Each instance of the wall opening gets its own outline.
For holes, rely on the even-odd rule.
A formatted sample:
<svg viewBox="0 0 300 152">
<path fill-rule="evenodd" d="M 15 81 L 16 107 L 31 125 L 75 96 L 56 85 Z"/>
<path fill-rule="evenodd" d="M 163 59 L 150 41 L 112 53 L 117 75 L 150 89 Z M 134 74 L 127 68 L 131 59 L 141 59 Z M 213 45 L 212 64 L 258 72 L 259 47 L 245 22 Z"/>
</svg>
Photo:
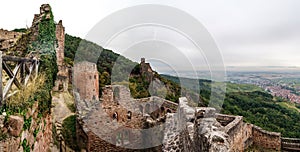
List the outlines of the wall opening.
<svg viewBox="0 0 300 152">
<path fill-rule="evenodd" d="M 118 113 L 116 111 L 113 115 L 113 120 L 118 120 Z"/>
<path fill-rule="evenodd" d="M 131 120 L 132 114 L 131 110 L 130 112 L 129 110 L 127 113 L 127 117 L 130 121 Z"/>
<path fill-rule="evenodd" d="M 150 112 L 150 105 L 148 104 L 146 104 L 145 111 L 145 113 L 149 114 Z"/>
</svg>

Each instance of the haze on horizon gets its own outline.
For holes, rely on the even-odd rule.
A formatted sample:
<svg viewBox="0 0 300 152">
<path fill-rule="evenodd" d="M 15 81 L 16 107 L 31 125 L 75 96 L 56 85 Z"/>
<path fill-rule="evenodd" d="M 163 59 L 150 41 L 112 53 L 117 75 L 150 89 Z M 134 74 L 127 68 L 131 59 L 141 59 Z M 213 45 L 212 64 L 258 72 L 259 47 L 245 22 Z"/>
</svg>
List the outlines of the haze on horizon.
<svg viewBox="0 0 300 152">
<path fill-rule="evenodd" d="M 10 1 L 1 1 L 0 15 L 0 28 L 11 30 L 18 28 L 30 27 L 34 14 L 38 13 L 40 5 L 48 2 L 52 7 L 56 21 L 62 20 L 66 29 L 66 33 L 84 38 L 91 28 L 102 19 L 108 15 L 118 10 L 132 6 L 143 4 L 155 4 L 166 5 L 177 8 L 186 12 L 200 21 L 207 29 L 214 38 L 223 56 L 225 66 L 229 69 L 265 67 L 288 67 L 293 70 L 299 70 L 300 64 L 300 8 L 300 1 L 296 0 L 247 0 L 243 1 L 235 0 L 217 1 L 219 0 L 204 1 L 192 0 L 188 2 L 177 0 L 121 0 L 117 2 L 109 0 L 93 0 L 88 2 L 84 1 L 54 1 L 50 0 L 44 1 L 33 1 L 35 0 L 23 1 L 12 0 Z M 149 51 L 156 49 L 155 53 L 161 56 L 169 56 L 171 51 L 175 50 L 180 51 L 165 59 L 168 63 L 167 65 L 161 62 L 153 63 L 154 69 L 161 71 L 166 70 L 168 65 L 172 65 L 176 66 L 179 70 L 183 70 L 187 68 L 185 62 L 177 60 L 184 53 L 189 60 L 196 68 L 206 66 L 202 55 L 195 55 L 191 48 L 182 47 L 173 48 L 172 46 L 162 45 L 160 45 L 165 47 L 158 47 L 148 48 L 147 53 L 141 53 L 141 50 L 121 50 L 116 46 L 111 48 L 116 52 L 120 53 L 133 60 L 139 62 L 140 57 L 143 56 L 150 59 L 155 58 L 150 55 Z M 149 43 L 131 48 L 132 49 L 142 49 L 143 47 L 150 46 Z M 122 43 L 125 40 L 121 38 L 118 42 Z M 162 12 L 154 13 L 155 16 Z M 176 57 L 176 61 L 171 59 Z"/>
</svg>

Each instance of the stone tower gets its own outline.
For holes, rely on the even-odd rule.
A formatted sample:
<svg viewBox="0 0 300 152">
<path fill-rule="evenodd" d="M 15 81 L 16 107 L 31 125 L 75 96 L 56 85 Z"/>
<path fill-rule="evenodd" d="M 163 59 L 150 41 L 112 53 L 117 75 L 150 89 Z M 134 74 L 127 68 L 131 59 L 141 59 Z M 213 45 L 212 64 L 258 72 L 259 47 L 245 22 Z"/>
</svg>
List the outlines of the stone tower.
<svg viewBox="0 0 300 152">
<path fill-rule="evenodd" d="M 55 87 L 52 89 L 55 91 L 66 91 L 68 90 L 69 76 L 69 69 L 64 63 L 64 52 L 65 34 L 65 29 L 63 25 L 61 19 L 57 25 L 56 23 L 56 38 L 57 42 L 56 47 L 56 51 L 57 63 L 58 69 L 57 78 L 55 82 Z"/>
<path fill-rule="evenodd" d="M 58 24 L 56 26 L 56 33 L 57 45 L 56 49 L 57 63 L 58 66 L 63 66 L 64 58 L 64 50 L 65 34 L 65 29 L 62 24 L 62 20 L 60 20 Z"/>
<path fill-rule="evenodd" d="M 89 101 L 94 100 L 98 100 L 99 98 L 99 81 L 97 67 L 95 63 L 87 62 L 88 61 L 84 61 L 82 62 L 77 63 L 74 65 L 73 78 L 73 82 L 75 91 L 79 93 L 80 97 L 81 100 L 85 100 Z"/>
</svg>

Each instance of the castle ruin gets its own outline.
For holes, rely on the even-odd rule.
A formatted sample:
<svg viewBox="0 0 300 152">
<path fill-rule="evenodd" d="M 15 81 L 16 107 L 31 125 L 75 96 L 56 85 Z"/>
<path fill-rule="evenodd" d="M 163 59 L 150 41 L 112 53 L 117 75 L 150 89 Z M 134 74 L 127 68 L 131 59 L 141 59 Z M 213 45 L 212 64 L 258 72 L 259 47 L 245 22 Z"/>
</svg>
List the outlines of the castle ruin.
<svg viewBox="0 0 300 152">
<path fill-rule="evenodd" d="M 66 67 L 68 66 L 64 63 L 64 51 L 65 33 L 65 29 L 63 25 L 61 19 L 57 25 L 56 23 L 56 37 L 57 41 L 56 52 L 57 63 L 58 69 L 57 78 L 55 82 L 55 87 L 52 89 L 55 91 L 67 91 L 68 89 L 68 85 L 71 73 L 70 67 Z"/>
<path fill-rule="evenodd" d="M 104 151 L 108 150 L 113 151 L 135 151 L 117 146 L 133 147 L 142 143 L 144 137 L 141 132 L 131 132 L 130 129 L 145 129 L 145 126 L 152 127 L 164 123 L 166 127 L 160 131 L 161 136 L 154 136 L 156 140 L 160 140 L 163 144 L 153 148 L 152 151 L 243 151 L 253 145 L 276 151 L 281 151 L 281 133 L 268 132 L 254 125 L 243 122 L 243 116 L 237 116 L 225 115 L 216 113 L 214 108 L 204 107 L 190 107 L 186 98 L 180 98 L 179 104 L 174 103 L 158 97 L 152 97 L 140 99 L 134 99 L 130 98 L 130 91 L 124 86 L 115 85 L 104 87 L 100 101 L 82 109 L 88 109 L 84 114 L 80 116 L 80 126 L 78 130 L 78 135 L 83 143 L 87 143 L 84 148 L 88 151 Z M 107 135 L 114 138 L 103 139 Z M 77 96 L 76 100 L 80 102 L 80 100 Z M 149 142 L 155 142 L 153 139 Z"/>
<path fill-rule="evenodd" d="M 73 88 L 75 91 L 79 93 L 80 97 L 80 99 L 83 99 L 88 101 L 97 100 L 99 99 L 99 76 L 97 68 L 97 65 L 94 63 L 93 63 L 85 61 L 74 64 L 74 68 L 73 76 L 74 86 L 76 88 Z"/>
</svg>

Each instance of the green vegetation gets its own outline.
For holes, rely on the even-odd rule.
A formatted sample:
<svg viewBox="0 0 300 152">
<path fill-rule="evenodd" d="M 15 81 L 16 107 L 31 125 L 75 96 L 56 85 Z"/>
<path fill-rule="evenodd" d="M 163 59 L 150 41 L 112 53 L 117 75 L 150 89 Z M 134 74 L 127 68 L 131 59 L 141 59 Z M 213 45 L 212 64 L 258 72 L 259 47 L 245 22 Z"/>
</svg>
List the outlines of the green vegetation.
<svg viewBox="0 0 300 152">
<path fill-rule="evenodd" d="M 221 112 L 225 114 L 239 115 L 244 116 L 244 121 L 254 124 L 267 130 L 277 132 L 281 132 L 284 137 L 291 137 L 300 138 L 300 122 L 299 124 L 300 116 L 299 109 L 296 108 L 296 105 L 288 104 L 284 102 L 280 102 L 276 100 L 273 96 L 263 91 L 257 87 L 252 85 L 244 85 L 229 83 L 227 83 L 227 90 L 225 96 L 225 98 Z M 200 87 L 200 96 L 207 102 L 209 101 L 211 93 L 211 87 L 212 83 L 218 83 L 205 80 L 198 80 Z M 169 79 L 179 84 L 179 78 L 175 77 L 169 76 L 164 75 L 164 77 Z M 188 89 L 193 90 L 197 86 L 190 85 Z M 196 80 L 190 79 L 191 83 Z"/>
<path fill-rule="evenodd" d="M 102 47 L 92 42 L 84 40 L 80 38 L 71 36 L 67 34 L 65 36 L 65 60 L 69 65 L 73 65 L 74 61 L 81 61 L 83 60 L 91 62 L 97 62 L 97 68 L 99 72 L 99 82 L 100 90 L 99 95 L 103 91 L 100 89 L 106 85 L 110 85 L 112 82 L 116 84 L 129 84 L 132 96 L 136 98 L 141 98 L 150 96 L 148 90 L 150 83 L 146 80 L 144 76 L 140 74 L 140 67 L 138 63 L 130 61 L 130 60 L 110 50 L 102 48 Z M 177 84 L 166 79 L 162 77 L 161 78 L 159 74 L 155 74 L 155 78 L 166 84 L 167 88 L 167 94 L 166 99 L 173 101 L 178 101 L 180 94 L 180 88 Z M 132 74 L 128 81 L 128 75 L 125 73 Z"/>
<path fill-rule="evenodd" d="M 1 113 L 5 110 L 7 114 L 5 121 L 6 123 L 9 116 L 17 114 L 24 117 L 24 121 L 23 130 L 27 130 L 30 128 L 33 117 L 26 118 L 26 114 L 29 108 L 31 108 L 34 103 L 38 102 L 38 108 L 39 118 L 49 113 L 51 108 L 51 91 L 53 87 L 57 72 L 56 57 L 56 49 L 55 51 L 56 41 L 55 28 L 56 28 L 51 10 L 49 11 L 50 15 L 45 15 L 42 19 L 39 25 L 38 33 L 37 37 L 35 41 L 31 42 L 32 31 L 28 31 L 17 41 L 17 45 L 9 51 L 16 50 L 19 46 L 23 48 L 16 51 L 22 51 L 22 53 L 13 54 L 17 56 L 22 56 L 30 54 L 36 55 L 40 60 L 39 70 L 40 72 L 36 79 L 34 78 L 27 84 L 26 89 L 22 89 L 18 91 L 15 95 L 8 99 L 6 105 L 0 108 Z M 25 152 L 30 151 L 30 147 L 26 139 L 21 143 Z M 34 136 L 36 136 L 39 130 L 34 130 Z M 7 137 L 3 133 L 0 138 Z M 15 31 L 26 31 L 23 29 L 19 29 Z M 45 19 L 45 16 L 50 16 L 50 18 Z"/>
<path fill-rule="evenodd" d="M 53 15 L 51 9 L 50 11 L 50 19 L 48 19 L 44 18 L 48 15 L 45 15 L 39 24 L 39 34 L 36 41 L 32 43 L 29 47 L 29 51 L 32 53 L 37 53 L 40 57 L 40 64 L 39 71 L 43 71 L 46 76 L 45 81 L 45 83 L 41 89 L 36 93 L 34 97 L 34 101 L 39 101 L 39 109 L 41 113 L 43 113 L 50 112 L 51 98 L 51 91 L 54 85 L 54 84 L 56 77 L 58 71 L 56 61 L 56 52 L 55 48 L 56 44 L 56 39 L 55 30 L 56 28 Z"/>
<path fill-rule="evenodd" d="M 227 86 L 225 96 L 224 103 L 221 95 L 217 92 L 212 95 L 216 97 L 216 105 L 223 102 L 222 113 L 236 115 L 243 115 L 246 122 L 252 123 L 265 129 L 271 131 L 281 132 L 284 137 L 296 137 L 300 138 L 300 114 L 294 109 L 300 105 L 295 105 L 296 107 L 292 108 L 289 106 L 282 104 L 280 100 L 274 98 L 269 94 L 258 87 L 253 85 L 242 85 L 231 83 L 226 83 Z M 100 88 L 111 83 L 112 78 L 116 84 L 129 84 L 132 96 L 136 98 L 148 97 L 150 94 L 148 90 L 150 84 L 147 79 L 147 76 L 140 73 L 140 66 L 136 63 L 129 60 L 109 50 L 107 50 L 91 42 L 75 37 L 66 34 L 65 51 L 65 61 L 71 65 L 72 65 L 74 60 L 76 51 L 79 50 L 90 50 L 88 51 L 81 51 L 82 53 L 76 54 L 76 57 L 79 61 L 83 59 L 90 61 L 97 61 L 97 66 L 99 73 L 99 82 Z M 213 82 L 209 80 L 199 80 L 173 77 L 164 75 L 160 75 L 156 73 L 154 77 L 165 84 L 167 90 L 161 88 L 160 93 L 166 93 L 166 99 L 177 102 L 182 89 L 184 94 L 197 101 L 196 96 L 200 95 L 200 102 L 195 102 L 196 105 L 201 106 L 208 106 L 210 103 L 211 89 L 213 83 L 216 87 L 224 84 L 217 82 Z M 125 73 L 129 70 L 131 70 L 129 81 L 122 77 L 123 73 Z M 184 81 L 183 89 L 179 86 L 180 81 Z M 116 72 L 111 79 L 112 71 Z M 102 50 L 101 54 L 98 53 Z"/>
<path fill-rule="evenodd" d="M 6 139 L 7 138 L 7 134 L 2 132 L 1 130 L 0 135 L 0 141 L 2 141 Z"/>
<path fill-rule="evenodd" d="M 62 128 L 62 134 L 64 138 L 66 145 L 72 149 L 76 151 L 79 151 L 78 144 L 77 146 L 76 133 L 76 115 L 71 115 L 73 116 L 70 116 L 63 121 Z"/>
<path fill-rule="evenodd" d="M 32 117 L 29 117 L 27 120 L 24 116 L 24 121 L 23 130 L 26 130 L 30 128 L 32 120 Z"/>
<path fill-rule="evenodd" d="M 12 30 L 15 32 L 19 32 L 26 33 L 28 30 L 25 28 L 21 28 L 17 29 Z"/>
<path fill-rule="evenodd" d="M 29 144 L 25 138 L 24 141 L 23 139 L 21 146 L 22 144 L 23 150 L 25 152 L 30 152 L 31 149 L 30 148 Z"/>
</svg>

